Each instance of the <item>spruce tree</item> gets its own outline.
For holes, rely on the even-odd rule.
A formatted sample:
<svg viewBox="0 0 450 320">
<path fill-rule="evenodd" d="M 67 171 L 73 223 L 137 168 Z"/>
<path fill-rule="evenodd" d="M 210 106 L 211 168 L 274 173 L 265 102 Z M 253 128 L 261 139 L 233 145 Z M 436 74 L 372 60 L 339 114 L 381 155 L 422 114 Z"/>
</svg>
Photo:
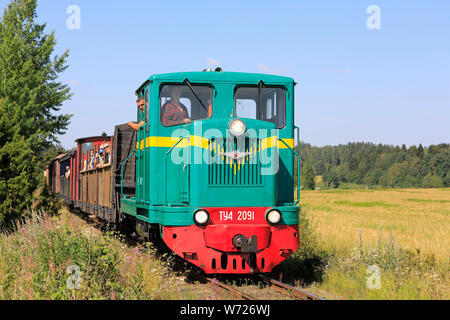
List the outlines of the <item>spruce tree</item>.
<svg viewBox="0 0 450 320">
<path fill-rule="evenodd" d="M 31 205 L 35 191 L 43 175 L 45 150 L 54 143 L 58 142 L 57 136 L 65 133 L 71 116 L 64 114 L 58 114 L 63 102 L 71 97 L 70 90 L 67 85 L 58 82 L 58 75 L 67 68 L 66 62 L 68 55 L 68 50 L 60 56 L 53 54 L 56 41 L 54 31 L 49 34 L 44 33 L 45 25 L 36 23 L 36 14 L 37 0 L 13 0 L 4 11 L 3 15 L 0 19 L 0 226 L 10 225 L 13 221 L 22 216 Z"/>
<path fill-rule="evenodd" d="M 302 184 L 304 189 L 310 190 L 314 190 L 315 188 L 315 182 L 316 172 L 310 161 L 306 161 L 303 167 L 303 171 L 302 174 L 303 180 Z"/>
</svg>

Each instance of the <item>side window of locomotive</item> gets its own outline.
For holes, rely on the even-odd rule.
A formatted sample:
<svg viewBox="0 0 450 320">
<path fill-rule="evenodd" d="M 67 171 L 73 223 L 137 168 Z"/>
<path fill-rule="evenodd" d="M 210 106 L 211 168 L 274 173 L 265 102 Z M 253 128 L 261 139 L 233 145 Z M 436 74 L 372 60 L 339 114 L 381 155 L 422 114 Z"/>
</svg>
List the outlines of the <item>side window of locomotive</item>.
<svg viewBox="0 0 450 320">
<path fill-rule="evenodd" d="M 161 88 L 160 99 L 160 119 L 162 124 L 167 127 L 184 124 L 191 121 L 202 120 L 210 118 L 212 114 L 212 108 L 213 90 L 211 87 L 203 85 L 192 85 L 192 89 L 195 91 L 195 95 L 187 85 L 177 85 L 171 84 L 169 85 L 165 85 Z M 201 102 L 199 100 L 196 95 L 200 98 Z"/>
<path fill-rule="evenodd" d="M 235 97 L 236 115 L 241 118 L 248 118 L 266 121 L 274 123 L 279 128 L 283 128 L 285 125 L 286 115 L 286 93 L 284 89 L 278 88 L 265 87 L 261 89 L 258 87 L 239 87 L 235 93 Z M 261 96 L 261 100 L 258 107 L 258 103 Z"/>
</svg>

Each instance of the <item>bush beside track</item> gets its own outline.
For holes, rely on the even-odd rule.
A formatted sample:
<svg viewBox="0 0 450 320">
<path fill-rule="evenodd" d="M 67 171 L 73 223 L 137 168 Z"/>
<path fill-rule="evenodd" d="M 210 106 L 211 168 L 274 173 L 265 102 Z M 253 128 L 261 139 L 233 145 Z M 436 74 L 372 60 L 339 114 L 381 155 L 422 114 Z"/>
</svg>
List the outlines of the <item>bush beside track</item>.
<svg viewBox="0 0 450 320">
<path fill-rule="evenodd" d="M 18 226 L 18 232 L 0 235 L 0 299 L 58 300 L 77 299 L 147 299 L 151 300 L 192 299 L 204 299 L 215 294 L 188 284 L 165 267 L 170 257 L 153 258 L 150 253 L 153 249 L 126 244 L 111 232 L 102 232 L 78 217 L 63 209 L 60 216 L 52 217 L 33 214 L 26 222 Z M 70 289 L 70 282 L 74 288 L 77 283 L 67 269 L 73 266 L 80 267 L 80 289 Z"/>
</svg>

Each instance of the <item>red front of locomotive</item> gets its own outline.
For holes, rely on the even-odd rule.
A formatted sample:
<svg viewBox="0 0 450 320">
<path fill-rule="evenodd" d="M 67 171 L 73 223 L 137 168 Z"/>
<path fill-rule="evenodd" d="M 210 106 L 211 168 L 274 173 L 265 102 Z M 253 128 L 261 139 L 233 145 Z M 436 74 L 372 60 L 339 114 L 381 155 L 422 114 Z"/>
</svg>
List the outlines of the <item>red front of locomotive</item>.
<svg viewBox="0 0 450 320">
<path fill-rule="evenodd" d="M 184 227 L 163 227 L 163 239 L 170 249 L 181 257 L 204 270 L 206 274 L 238 274 L 269 273 L 276 266 L 296 251 L 299 245 L 298 223 L 283 224 L 283 210 L 279 208 L 251 207 L 247 208 L 204 208 L 195 212 L 201 214 L 206 213 L 208 217 L 204 225 L 197 224 Z M 298 219 L 297 208 L 293 210 Z M 276 220 L 279 213 L 279 221 Z"/>
</svg>

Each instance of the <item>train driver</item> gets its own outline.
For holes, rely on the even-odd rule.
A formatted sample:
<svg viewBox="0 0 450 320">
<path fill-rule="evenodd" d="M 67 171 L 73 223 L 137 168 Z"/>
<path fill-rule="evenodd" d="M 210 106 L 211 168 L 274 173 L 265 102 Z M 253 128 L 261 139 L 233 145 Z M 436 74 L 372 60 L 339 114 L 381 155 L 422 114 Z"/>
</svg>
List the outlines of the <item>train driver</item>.
<svg viewBox="0 0 450 320">
<path fill-rule="evenodd" d="M 129 123 L 128 121 L 128 126 L 129 126 L 134 129 L 134 130 L 139 131 L 139 128 L 145 124 L 144 120 L 139 123 L 134 122 L 130 121 Z M 144 114 L 145 112 L 145 101 L 143 97 L 139 97 L 137 101 L 137 104 L 140 109 Z"/>
<path fill-rule="evenodd" d="M 170 96 L 170 100 L 163 105 L 161 109 L 161 121 L 164 126 L 172 126 L 180 124 L 189 123 L 193 122 L 189 118 L 188 110 L 180 101 L 182 90 L 180 86 L 174 86 L 171 90 Z"/>
</svg>

